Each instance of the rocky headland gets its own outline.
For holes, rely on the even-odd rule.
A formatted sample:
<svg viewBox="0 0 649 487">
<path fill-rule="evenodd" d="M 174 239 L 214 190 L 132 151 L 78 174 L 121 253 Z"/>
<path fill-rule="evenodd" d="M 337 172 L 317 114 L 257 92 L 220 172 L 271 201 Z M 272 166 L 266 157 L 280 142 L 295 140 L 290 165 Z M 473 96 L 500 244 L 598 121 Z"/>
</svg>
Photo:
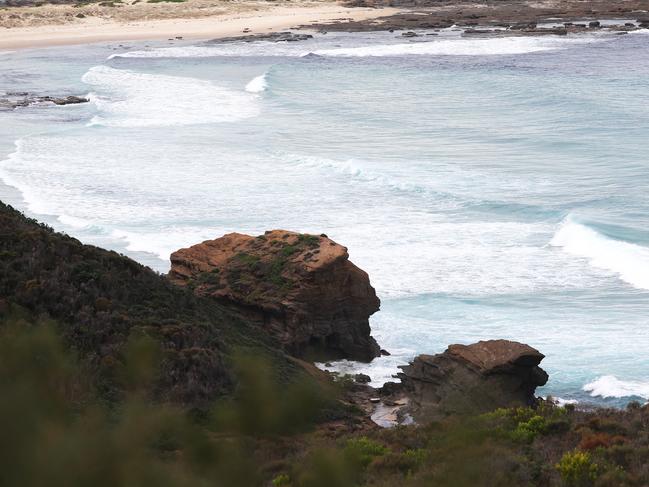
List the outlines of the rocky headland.
<svg viewBox="0 0 649 487">
<path fill-rule="evenodd" d="M 238 309 L 243 316 L 279 342 L 285 351 L 296 357 L 311 360 L 343 358 L 368 362 L 380 354 L 379 346 L 370 334 L 369 316 L 378 310 L 380 303 L 366 273 L 351 262 L 346 248 L 323 235 L 311 235 L 282 230 L 274 230 L 255 237 L 234 232 L 175 252 L 171 256 L 171 269 L 167 278 L 177 285 L 190 288 L 197 296 L 209 298 Z M 436 355 L 419 355 L 398 374 L 401 383 L 390 383 L 378 390 L 371 387 L 367 376 L 357 375 L 350 399 L 372 416 L 389 409 L 390 421 L 379 421 L 383 426 L 396 424 L 413 418 L 420 423 L 455 415 L 479 414 L 503 407 L 535 407 L 538 403 L 534 390 L 547 382 L 548 376 L 538 365 L 545 356 L 526 344 L 504 340 L 488 340 L 469 345 L 452 345 L 443 353 Z"/>
<path fill-rule="evenodd" d="M 0 425 L 6 434 L 0 466 L 8 485 L 167 485 L 290 486 L 294 487 L 372 485 L 416 487 L 420 485 L 638 487 L 649 484 L 649 407 L 632 402 L 625 410 L 584 410 L 537 399 L 534 390 L 549 378 L 539 366 L 544 355 L 525 344 L 495 339 L 468 345 L 452 345 L 442 354 L 417 356 L 400 374 L 401 383 L 388 383 L 380 389 L 368 387 L 366 376 L 333 378 L 285 350 L 302 357 L 313 341 L 336 353 L 369 358 L 378 353 L 366 320 L 380 305 L 365 273 L 350 262 L 345 248 L 325 237 L 276 230 L 257 237 L 233 234 L 175 252 L 171 280 L 119 254 L 83 244 L 0 204 L 0 391 Z M 400 428 L 380 428 L 400 423 Z M 331 340 L 332 333 L 346 334 Z"/>
<path fill-rule="evenodd" d="M 536 388 L 545 384 L 548 379 L 547 373 L 538 366 L 545 356 L 528 345 L 507 340 L 487 340 L 468 345 L 455 344 L 449 346 L 445 352 L 435 355 L 419 355 L 398 374 L 401 381 L 401 391 L 409 400 L 407 411 L 417 420 L 422 421 L 437 420 L 450 415 L 482 414 L 502 407 L 536 407 L 539 401 L 535 395 Z"/>
<path fill-rule="evenodd" d="M 351 262 L 346 248 L 323 235 L 310 235 L 274 229 L 256 237 L 233 233 L 174 252 L 171 256 L 170 280 L 178 285 L 190 287 L 198 296 L 207 296 L 238 307 L 247 317 L 280 342 L 287 352 L 298 357 L 325 359 L 345 358 L 362 361 L 368 361 L 379 355 L 379 346 L 370 335 L 369 316 L 378 310 L 380 303 L 366 273 Z"/>
</svg>

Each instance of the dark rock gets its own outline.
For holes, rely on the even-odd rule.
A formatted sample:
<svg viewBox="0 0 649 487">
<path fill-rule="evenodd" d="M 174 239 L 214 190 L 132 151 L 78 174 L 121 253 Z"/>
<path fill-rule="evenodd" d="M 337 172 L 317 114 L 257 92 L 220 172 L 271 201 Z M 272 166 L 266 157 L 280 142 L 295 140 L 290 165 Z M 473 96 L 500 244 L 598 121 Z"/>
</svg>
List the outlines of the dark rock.
<svg viewBox="0 0 649 487">
<path fill-rule="evenodd" d="M 249 320 L 255 321 L 268 333 L 276 338 L 288 352 L 296 356 L 321 360 L 340 358 L 369 361 L 380 354 L 378 344 L 370 335 L 369 316 L 378 310 L 380 303 L 366 273 L 350 262 L 346 248 L 325 237 L 275 230 L 256 237 L 234 233 L 175 252 L 171 256 L 170 281 L 192 288 L 197 295 L 207 296 L 239 306 Z"/>
<path fill-rule="evenodd" d="M 589 28 L 599 28 L 601 27 L 601 23 L 598 21 L 590 21 L 588 25 Z"/>
<path fill-rule="evenodd" d="M 43 101 L 50 101 L 57 105 L 63 105 L 76 104 L 85 103 L 89 101 L 87 98 L 75 96 L 69 96 L 61 98 L 56 98 L 44 97 Z"/>
<path fill-rule="evenodd" d="M 418 34 L 412 31 L 408 31 L 401 34 L 404 37 L 418 37 Z"/>
<path fill-rule="evenodd" d="M 403 390 L 403 386 L 401 383 L 391 382 L 387 382 L 378 390 L 381 395 L 386 396 L 391 396 L 397 394 Z"/>
<path fill-rule="evenodd" d="M 520 22 L 515 24 L 510 27 L 511 30 L 536 29 L 537 25 L 535 22 Z"/>
<path fill-rule="evenodd" d="M 380 355 L 383 356 L 388 356 L 392 355 L 388 351 L 384 349 L 380 349 Z"/>
<path fill-rule="evenodd" d="M 409 409 L 414 418 L 419 421 L 434 420 L 453 414 L 480 414 L 501 407 L 526 406 L 534 406 L 538 403 L 534 395 L 536 387 L 544 385 L 549 377 L 538 365 L 545 356 L 528 345 L 506 340 L 488 340 L 469 345 L 451 345 L 444 353 L 436 355 L 419 355 L 407 366 L 402 367 L 403 372 L 399 374 L 405 391 L 411 402 Z"/>
<path fill-rule="evenodd" d="M 365 374 L 359 373 L 354 376 L 355 383 L 366 384 L 371 382 L 371 378 L 370 376 Z"/>
<path fill-rule="evenodd" d="M 82 19 L 86 17 L 85 14 L 81 13 L 79 13 L 74 16 L 77 18 L 78 18 Z"/>
<path fill-rule="evenodd" d="M 469 34 L 467 35 L 476 34 L 490 34 L 494 32 L 494 31 L 487 29 L 466 29 L 463 34 Z"/>
<path fill-rule="evenodd" d="M 45 103 L 52 103 L 56 105 L 64 105 L 84 103 L 89 101 L 86 97 L 70 96 L 58 97 L 37 95 L 26 92 L 10 92 L 0 99 L 0 109 L 11 110 L 21 107 L 25 107 L 36 104 Z"/>
<path fill-rule="evenodd" d="M 307 40 L 313 38 L 313 35 L 300 33 L 301 34 L 296 34 L 289 31 L 284 32 L 278 32 L 263 34 L 258 34 L 243 36 L 228 37 L 207 41 L 207 43 L 212 44 L 235 42 L 254 42 L 258 41 L 275 42 L 294 42 Z M 246 30 L 243 32 L 249 32 L 250 30 Z"/>
</svg>

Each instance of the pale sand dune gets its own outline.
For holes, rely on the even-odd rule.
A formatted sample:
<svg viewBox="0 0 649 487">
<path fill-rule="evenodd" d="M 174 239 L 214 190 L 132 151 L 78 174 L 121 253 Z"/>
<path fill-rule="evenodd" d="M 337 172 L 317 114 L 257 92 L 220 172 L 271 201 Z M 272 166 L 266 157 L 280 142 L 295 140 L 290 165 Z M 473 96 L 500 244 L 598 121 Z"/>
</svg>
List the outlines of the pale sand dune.
<svg viewBox="0 0 649 487">
<path fill-rule="evenodd" d="M 265 33 L 287 29 L 316 22 L 320 23 L 345 18 L 357 20 L 380 17 L 394 13 L 395 9 L 347 8 L 334 3 L 316 2 L 276 5 L 254 2 L 213 3 L 208 7 L 191 8 L 182 3 L 182 8 L 173 8 L 174 4 L 163 10 L 160 4 L 147 4 L 125 5 L 119 9 L 112 7 L 113 15 L 108 15 L 101 8 L 91 11 L 68 6 L 56 6 L 9 9 L 0 18 L 0 49 L 17 49 L 111 41 L 144 40 L 158 40 L 181 36 L 185 38 L 215 38 L 242 34 L 245 28 L 251 33 Z M 84 13 L 85 18 L 76 18 L 73 14 Z M 175 14 L 178 18 L 160 18 Z"/>
</svg>

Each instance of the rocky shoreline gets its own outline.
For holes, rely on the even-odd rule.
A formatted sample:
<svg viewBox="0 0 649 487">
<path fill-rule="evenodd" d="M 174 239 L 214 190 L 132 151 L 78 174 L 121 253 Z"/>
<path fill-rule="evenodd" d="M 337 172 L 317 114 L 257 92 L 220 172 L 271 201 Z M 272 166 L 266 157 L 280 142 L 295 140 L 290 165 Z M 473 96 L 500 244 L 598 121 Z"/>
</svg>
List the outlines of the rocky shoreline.
<svg viewBox="0 0 649 487">
<path fill-rule="evenodd" d="M 242 301 L 252 298 L 243 288 L 257 289 L 255 309 L 278 294 L 274 285 L 265 290 L 260 278 L 283 251 L 288 254 L 277 276 L 292 284 L 277 306 L 299 303 L 306 312 L 297 323 L 311 334 L 310 304 L 321 299 L 320 283 L 345 283 L 345 273 L 365 287 L 365 298 L 376 305 L 366 275 L 350 263 L 343 248 L 326 237 L 278 231 L 256 237 L 234 234 L 176 252 L 174 281 L 116 253 L 90 246 L 52 230 L 0 203 L 0 338 L 3 403 L 0 420 L 7 442 L 1 470 L 11 485 L 51 485 L 100 485 L 111 472 L 110 485 L 212 485 L 276 487 L 355 486 L 417 487 L 421 485 L 639 487 L 649 484 L 649 406 L 631 403 L 624 409 L 580 410 L 535 398 L 535 389 L 549 378 L 539 366 L 544 355 L 527 345 L 505 340 L 490 340 L 468 345 L 451 345 L 443 354 L 419 356 L 401 370 L 401 383 L 388 383 L 380 389 L 369 388 L 366 376 L 333 378 L 300 357 L 301 351 L 282 344 L 276 332 L 242 313 Z M 352 323 L 366 340 L 371 336 L 363 321 Z M 340 326 L 339 316 L 313 315 Z"/>
<path fill-rule="evenodd" d="M 345 19 L 330 23 L 311 25 L 322 31 L 362 32 L 367 31 L 397 31 L 432 30 L 453 27 L 463 28 L 467 34 L 496 34 L 505 32 L 509 35 L 563 35 L 570 33 L 602 31 L 626 32 L 649 27 L 649 0 L 633 0 L 622 3 L 600 1 L 579 1 L 571 0 L 561 3 L 545 1 L 531 3 L 515 1 L 499 2 L 483 2 L 416 0 L 352 0 L 349 5 L 375 8 L 396 7 L 402 10 L 397 14 L 360 21 Z"/>
<path fill-rule="evenodd" d="M 257 237 L 233 233 L 174 252 L 171 256 L 171 269 L 167 278 L 176 285 L 189 288 L 199 297 L 206 297 L 239 309 L 246 318 L 278 341 L 287 353 L 307 361 L 337 359 L 369 361 L 380 355 L 379 346 L 370 333 L 369 316 L 379 310 L 380 303 L 366 273 L 350 262 L 347 249 L 323 235 L 312 235 L 273 229 Z M 549 375 L 538 366 L 545 356 L 528 345 L 506 340 L 488 340 L 469 345 L 450 345 L 443 354 L 416 356 L 397 376 L 401 382 L 388 382 L 378 389 L 369 386 L 370 377 L 360 374 L 353 377 L 343 377 L 333 374 L 334 380 L 354 381 L 347 397 L 379 426 L 387 427 L 414 422 L 425 423 L 451 416 L 483 414 L 499 408 L 536 407 L 539 403 L 534 390 L 547 382 Z"/>
</svg>

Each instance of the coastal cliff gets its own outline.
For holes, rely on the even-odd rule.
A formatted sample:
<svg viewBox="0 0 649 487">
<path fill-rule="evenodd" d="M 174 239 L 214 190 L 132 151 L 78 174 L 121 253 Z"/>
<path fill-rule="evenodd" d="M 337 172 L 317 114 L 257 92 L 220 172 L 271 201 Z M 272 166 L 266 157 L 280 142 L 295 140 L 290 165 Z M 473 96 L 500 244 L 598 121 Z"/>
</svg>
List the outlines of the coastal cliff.
<svg viewBox="0 0 649 487">
<path fill-rule="evenodd" d="M 645 486 L 649 484 L 649 406 L 632 403 L 624 410 L 603 409 L 588 411 L 536 399 L 534 389 L 548 378 L 539 366 L 544 354 L 526 345 L 499 339 L 467 345 L 452 345 L 442 354 L 418 357 L 403 369 L 401 387 L 419 424 L 383 429 L 369 420 L 364 407 L 375 404 L 378 390 L 340 378 L 338 386 L 308 363 L 282 354 L 279 342 L 242 313 L 244 304 L 211 295 L 202 275 L 213 274 L 212 264 L 186 259 L 175 268 L 182 287 L 117 253 L 82 244 L 0 204 L 0 392 L 0 416 L 1 480 L 8 485 L 169 485 L 324 487 L 453 485 L 565 487 Z M 142 346 L 141 337 L 154 339 L 161 353 L 159 373 L 147 375 L 155 384 L 152 395 L 142 394 L 136 384 L 145 377 L 137 364 L 144 363 L 152 350 Z M 295 279 L 307 253 L 316 251 L 315 239 L 285 232 L 278 237 L 289 246 L 296 245 L 294 269 L 280 273 L 284 280 Z M 349 264 L 346 253 L 321 236 L 316 241 L 331 248 L 331 260 L 370 286 Z M 269 308 L 278 290 L 259 288 Z M 263 244 L 258 248 L 260 262 L 273 256 Z M 247 250 L 254 237 L 232 237 Z M 245 348 L 254 360 L 237 358 L 236 348 Z M 371 310 L 373 292 L 361 286 Z M 239 268 L 225 265 L 225 275 Z"/>
<path fill-rule="evenodd" d="M 435 355 L 419 355 L 408 365 L 402 367 L 402 371 L 399 375 L 405 392 L 410 401 L 409 410 L 416 419 L 427 420 L 436 419 L 455 414 L 480 414 L 504 407 L 534 407 L 538 405 L 538 400 L 535 395 L 535 389 L 548 381 L 548 374 L 538 366 L 545 356 L 528 345 L 506 340 L 487 340 L 468 345 L 451 344 L 445 352 Z"/>
<path fill-rule="evenodd" d="M 379 355 L 379 346 L 370 335 L 369 316 L 379 309 L 380 303 L 366 273 L 351 262 L 346 248 L 323 235 L 317 236 L 274 229 L 256 237 L 233 233 L 174 252 L 171 256 L 170 280 L 178 285 L 190 287 L 199 296 L 209 296 L 221 302 L 238 305 L 246 315 L 279 341 L 289 353 L 299 357 L 324 358 L 345 358 L 367 362 Z"/>
</svg>

